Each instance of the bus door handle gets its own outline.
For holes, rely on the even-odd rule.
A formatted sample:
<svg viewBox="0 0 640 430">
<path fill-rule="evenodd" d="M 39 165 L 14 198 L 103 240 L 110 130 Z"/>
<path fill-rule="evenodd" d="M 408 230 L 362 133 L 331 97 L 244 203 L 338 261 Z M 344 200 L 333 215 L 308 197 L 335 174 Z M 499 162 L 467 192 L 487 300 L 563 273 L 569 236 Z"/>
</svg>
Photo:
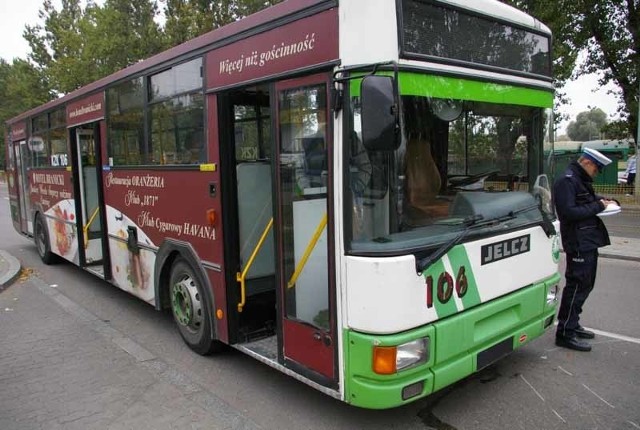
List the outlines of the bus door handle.
<svg viewBox="0 0 640 430">
<path fill-rule="evenodd" d="M 317 331 L 318 332 L 314 332 L 313 337 L 314 340 L 321 342 L 327 347 L 331 346 L 332 342 L 331 336 L 329 334 L 325 334 Z"/>
</svg>

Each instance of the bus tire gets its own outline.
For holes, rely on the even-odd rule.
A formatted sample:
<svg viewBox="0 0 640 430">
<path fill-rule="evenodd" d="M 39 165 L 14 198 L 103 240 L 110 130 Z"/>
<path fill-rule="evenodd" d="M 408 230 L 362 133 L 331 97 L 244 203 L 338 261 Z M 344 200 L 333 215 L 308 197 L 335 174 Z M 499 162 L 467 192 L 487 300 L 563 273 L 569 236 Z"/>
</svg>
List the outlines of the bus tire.
<svg viewBox="0 0 640 430">
<path fill-rule="evenodd" d="M 211 313 L 200 284 L 191 266 L 183 258 L 178 258 L 173 264 L 170 277 L 169 292 L 171 311 L 179 332 L 186 344 L 195 352 L 202 355 L 209 355 L 222 349 L 222 343 L 215 340 L 211 328 Z"/>
<path fill-rule="evenodd" d="M 55 262 L 55 255 L 51 252 L 49 238 L 48 230 L 44 218 L 40 213 L 36 217 L 34 225 L 34 241 L 39 255 L 43 263 L 49 265 Z"/>
</svg>

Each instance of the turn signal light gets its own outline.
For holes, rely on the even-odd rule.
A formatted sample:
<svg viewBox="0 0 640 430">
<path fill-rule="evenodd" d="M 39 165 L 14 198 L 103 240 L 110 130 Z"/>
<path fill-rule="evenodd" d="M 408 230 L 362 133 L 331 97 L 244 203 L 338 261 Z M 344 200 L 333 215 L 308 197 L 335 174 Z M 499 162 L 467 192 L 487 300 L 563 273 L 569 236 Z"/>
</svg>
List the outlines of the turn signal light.
<svg viewBox="0 0 640 430">
<path fill-rule="evenodd" d="M 387 375 L 396 373 L 396 361 L 397 347 L 389 347 L 375 346 L 373 349 L 373 371 L 378 374 Z"/>
<path fill-rule="evenodd" d="M 213 226 L 215 224 L 216 218 L 216 213 L 214 209 L 209 209 L 206 214 L 207 216 L 207 220 L 209 224 L 209 225 Z"/>
</svg>

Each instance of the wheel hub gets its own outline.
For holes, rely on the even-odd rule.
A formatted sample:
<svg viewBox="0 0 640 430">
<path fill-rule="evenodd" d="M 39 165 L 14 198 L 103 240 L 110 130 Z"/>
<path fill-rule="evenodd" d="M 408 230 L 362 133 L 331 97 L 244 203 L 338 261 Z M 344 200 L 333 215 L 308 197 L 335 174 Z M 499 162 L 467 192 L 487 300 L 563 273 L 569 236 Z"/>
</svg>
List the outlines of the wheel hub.
<svg viewBox="0 0 640 430">
<path fill-rule="evenodd" d="M 178 323 L 195 331 L 199 330 L 202 324 L 202 309 L 200 297 L 195 283 L 191 277 L 186 276 L 172 285 L 171 297 L 172 309 L 175 317 Z"/>
<path fill-rule="evenodd" d="M 44 227 L 38 222 L 37 224 L 36 222 L 37 228 L 36 236 L 37 238 L 36 245 L 40 256 L 43 256 L 46 250 L 46 246 L 45 241 L 46 239 L 44 231 Z"/>
</svg>

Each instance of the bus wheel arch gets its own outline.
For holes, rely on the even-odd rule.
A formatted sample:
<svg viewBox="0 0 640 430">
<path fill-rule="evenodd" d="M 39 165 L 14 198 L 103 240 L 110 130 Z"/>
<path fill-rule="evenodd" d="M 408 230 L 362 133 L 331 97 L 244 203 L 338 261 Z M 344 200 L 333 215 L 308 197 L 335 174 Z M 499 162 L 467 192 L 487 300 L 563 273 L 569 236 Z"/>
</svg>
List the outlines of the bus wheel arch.
<svg viewBox="0 0 640 430">
<path fill-rule="evenodd" d="M 190 244 L 167 239 L 161 246 L 156 257 L 155 283 L 156 309 L 170 309 L 179 332 L 187 345 L 196 352 L 202 355 L 208 355 L 222 349 L 223 344 L 217 340 L 213 311 L 214 303 L 211 286 L 202 266 L 196 256 L 195 252 Z"/>
<path fill-rule="evenodd" d="M 39 255 L 43 263 L 48 265 L 53 264 L 56 260 L 56 255 L 51 250 L 48 228 L 48 224 L 41 212 L 35 212 L 34 221 L 34 241 Z"/>
</svg>

